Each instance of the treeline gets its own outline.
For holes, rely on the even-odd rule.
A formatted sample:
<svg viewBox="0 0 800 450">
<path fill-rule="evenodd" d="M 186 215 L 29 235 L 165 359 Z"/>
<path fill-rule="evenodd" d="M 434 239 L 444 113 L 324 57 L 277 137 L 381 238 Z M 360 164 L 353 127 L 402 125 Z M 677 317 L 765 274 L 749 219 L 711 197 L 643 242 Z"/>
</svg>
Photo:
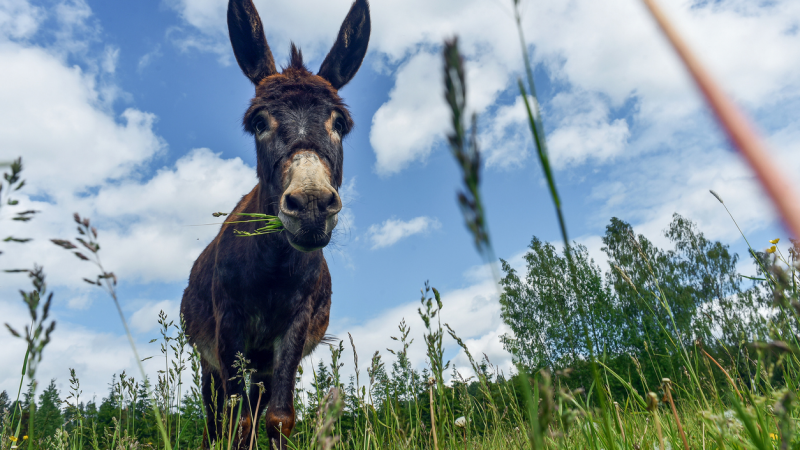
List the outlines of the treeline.
<svg viewBox="0 0 800 450">
<path fill-rule="evenodd" d="M 64 400 L 53 379 L 37 400 L 33 399 L 31 384 L 18 402 L 10 400 L 7 390 L 0 393 L 0 423 L 4 422 L 12 430 L 20 429 L 18 441 L 32 440 L 36 448 L 61 448 L 58 441 L 80 433 L 82 444 L 73 448 L 91 449 L 129 448 L 132 444 L 157 447 L 160 441 L 160 436 L 149 402 L 145 384 L 136 382 L 132 379 L 126 380 L 114 376 L 109 386 L 108 395 L 100 400 L 81 401 L 72 393 Z M 173 436 L 177 436 L 178 416 L 183 426 L 181 440 L 184 447 L 196 449 L 202 436 L 203 424 L 201 406 L 191 395 L 187 395 L 179 410 L 170 414 Z M 28 436 L 31 402 L 34 402 L 34 436 Z"/>
<path fill-rule="evenodd" d="M 643 392 L 659 384 L 663 377 L 688 377 L 685 360 L 677 353 L 699 354 L 705 366 L 711 357 L 722 366 L 746 373 L 753 371 L 750 343 L 769 340 L 771 326 L 782 322 L 779 310 L 772 308 L 773 295 L 764 277 L 768 252 L 753 252 L 749 257 L 756 268 L 757 277 L 745 277 L 738 272 L 739 256 L 722 243 L 708 240 L 692 221 L 674 213 L 672 222 L 663 233 L 673 248 L 659 248 L 645 236 L 635 234 L 631 225 L 617 218 L 612 218 L 602 239 L 609 270 L 604 271 L 591 259 L 585 246 L 572 245 L 574 276 L 570 271 L 568 258 L 565 251 L 534 237 L 525 256 L 526 267 L 521 274 L 506 261 L 502 261 L 503 272 L 501 300 L 503 319 L 515 333 L 503 336 L 504 345 L 530 373 L 546 368 L 552 372 L 571 368 L 573 372 L 564 382 L 589 388 L 591 381 L 587 359 L 591 349 L 604 365 Z M 615 394 L 622 396 L 624 388 L 617 378 L 609 377 L 608 383 Z M 788 259 L 794 261 L 798 248 L 789 249 Z M 707 371 L 721 381 L 724 373 Z"/>
</svg>

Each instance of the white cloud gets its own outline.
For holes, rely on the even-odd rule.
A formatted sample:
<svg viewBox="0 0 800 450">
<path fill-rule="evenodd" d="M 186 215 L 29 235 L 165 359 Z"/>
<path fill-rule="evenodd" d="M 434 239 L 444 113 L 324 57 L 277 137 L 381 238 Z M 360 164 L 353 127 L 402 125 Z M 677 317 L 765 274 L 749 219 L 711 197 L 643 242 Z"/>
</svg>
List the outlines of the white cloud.
<svg viewBox="0 0 800 450">
<path fill-rule="evenodd" d="M 158 43 L 153 50 L 143 55 L 139 60 L 137 66 L 137 72 L 141 73 L 156 59 L 162 56 L 161 47 Z"/>
<path fill-rule="evenodd" d="M 630 134 L 627 122 L 623 119 L 609 120 L 610 111 L 607 104 L 595 95 L 584 93 L 573 93 L 561 92 L 554 97 L 551 106 L 561 117 L 558 121 L 555 130 L 548 136 L 548 148 L 554 168 L 562 168 L 568 165 L 577 165 L 582 163 L 588 158 L 593 158 L 600 163 L 613 158 L 624 151 Z"/>
<path fill-rule="evenodd" d="M 556 160 L 562 168 L 590 161 L 604 163 L 620 155 L 633 156 L 660 146 L 680 144 L 679 134 L 703 113 L 702 104 L 687 75 L 641 4 L 622 0 L 600 3 L 590 0 L 567 1 L 549 0 L 523 3 L 523 27 L 535 53 L 534 62 L 542 63 L 553 80 L 590 102 L 568 121 L 557 125 L 551 137 Z M 429 50 L 440 46 L 443 39 L 458 33 L 467 62 L 471 103 L 476 111 L 496 108 L 502 91 L 516 95 L 515 77 L 521 73 L 521 57 L 510 9 L 497 2 L 461 1 L 388 0 L 371 4 L 373 27 L 370 49 L 379 56 L 374 60 L 383 70 L 400 61 L 392 94 L 373 119 L 371 141 L 376 153 L 376 170 L 382 174 L 397 173 L 414 161 L 424 161 L 434 145 L 442 140 L 447 117 L 442 103 L 438 53 Z M 755 5 L 745 0 L 702 4 L 675 0 L 663 5 L 713 72 L 722 76 L 724 86 L 750 108 L 760 109 L 800 94 L 800 36 L 792 31 L 800 16 L 800 4 L 787 0 Z M 299 17 L 299 10 L 274 1 L 257 1 L 269 39 L 280 45 L 293 38 L 320 60 L 331 41 L 350 0 L 312 2 L 302 12 L 311 11 L 314 20 Z M 222 0 L 178 0 L 172 4 L 191 28 L 204 37 L 212 36 L 228 54 Z M 505 168 L 519 165 L 526 155 L 520 134 L 503 132 L 485 148 L 490 166 Z M 633 100 L 633 123 L 610 118 L 609 111 Z M 545 122 L 553 126 L 553 116 L 560 105 L 545 105 Z M 626 147 L 629 137 L 636 135 L 636 139 Z M 563 106 L 576 107 L 575 101 Z"/>
<path fill-rule="evenodd" d="M 355 230 L 355 216 L 353 212 L 353 204 L 358 201 L 359 193 L 356 187 L 356 177 L 354 176 L 344 180 L 338 191 L 342 202 L 343 208 L 339 215 L 339 224 L 336 229 L 343 229 L 348 233 Z"/>
<path fill-rule="evenodd" d="M 0 74 L 0 101 L 4 106 L 0 112 L 0 144 L 6 151 L 24 155 L 29 183 L 28 192 L 52 195 L 56 201 L 66 199 L 83 190 L 104 180 L 123 177 L 163 149 L 165 144 L 152 130 L 154 115 L 131 108 L 124 111 L 118 121 L 99 105 L 100 98 L 94 77 L 81 71 L 77 66 L 70 67 L 44 49 L 11 43 L 0 43 L 0 57 L 4 62 L 4 69 Z"/>
<path fill-rule="evenodd" d="M 370 133 L 370 142 L 376 154 L 376 169 L 378 173 L 384 175 L 396 173 L 415 160 L 424 160 L 430 152 L 434 144 L 445 132 L 448 120 L 448 111 L 439 82 L 441 75 L 441 61 L 438 56 L 423 52 L 414 56 L 402 67 L 398 70 L 395 85 L 390 94 L 390 99 L 379 108 L 373 117 Z"/>
<path fill-rule="evenodd" d="M 388 219 L 380 225 L 374 225 L 370 226 L 367 232 L 368 238 L 372 243 L 372 249 L 384 248 L 393 245 L 402 239 L 409 237 L 416 234 L 424 233 L 440 228 L 442 224 L 435 218 L 431 218 L 424 216 L 420 216 L 408 221 L 404 221 L 396 219 Z"/>
<path fill-rule="evenodd" d="M 4 39 L 13 38 L 17 39 L 30 37 L 37 31 L 44 14 L 41 8 L 33 6 L 27 0 L 2 0 L 0 3 L 0 39 Z"/>
<path fill-rule="evenodd" d="M 486 118 L 485 122 L 479 123 L 479 128 L 485 130 L 480 133 L 480 149 L 485 158 L 487 167 L 497 167 L 505 169 L 521 166 L 528 157 L 532 149 L 532 141 L 530 131 L 527 124 L 527 116 L 523 100 L 520 95 L 513 104 L 499 106 L 490 117 L 482 116 L 482 119 Z M 528 101 L 533 101 L 532 96 Z"/>
<path fill-rule="evenodd" d="M 116 70 L 119 58 L 120 50 L 119 48 L 112 46 L 107 46 L 104 52 L 101 64 L 102 69 L 107 73 L 113 74 Z"/>
<path fill-rule="evenodd" d="M 159 326 L 158 322 L 159 314 L 163 311 L 167 316 L 169 321 L 174 321 L 176 325 L 180 323 L 180 302 L 176 300 L 164 300 L 156 302 L 150 300 L 133 313 L 128 321 L 131 328 L 139 333 L 147 333 Z"/>
</svg>

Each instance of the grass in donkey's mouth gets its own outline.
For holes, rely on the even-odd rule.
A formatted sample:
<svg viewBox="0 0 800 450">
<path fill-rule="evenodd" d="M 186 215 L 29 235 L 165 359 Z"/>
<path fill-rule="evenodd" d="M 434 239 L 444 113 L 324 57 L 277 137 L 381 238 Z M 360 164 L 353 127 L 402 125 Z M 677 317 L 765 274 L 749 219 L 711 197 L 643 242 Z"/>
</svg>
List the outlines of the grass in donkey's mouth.
<svg viewBox="0 0 800 450">
<path fill-rule="evenodd" d="M 250 232 L 234 229 L 234 234 L 238 236 L 245 237 L 255 236 L 269 234 L 285 230 L 279 217 L 260 213 L 232 213 L 237 216 L 243 216 L 252 217 L 255 219 L 236 221 L 229 221 L 226 223 L 240 223 L 263 222 L 267 224 L 262 227 L 257 228 L 254 232 Z M 214 217 L 227 216 L 227 213 L 217 212 L 212 214 Z"/>
</svg>

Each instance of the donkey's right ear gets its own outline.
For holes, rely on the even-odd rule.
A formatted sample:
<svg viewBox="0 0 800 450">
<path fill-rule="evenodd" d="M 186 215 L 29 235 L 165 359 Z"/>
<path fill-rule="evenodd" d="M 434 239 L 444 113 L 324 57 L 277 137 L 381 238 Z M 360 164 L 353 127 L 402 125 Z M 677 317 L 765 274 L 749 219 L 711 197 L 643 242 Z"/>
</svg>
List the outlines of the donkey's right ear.
<svg viewBox="0 0 800 450">
<path fill-rule="evenodd" d="M 252 0 L 229 0 L 227 15 L 227 19 L 230 39 L 237 62 L 245 75 L 256 85 L 265 78 L 277 72 L 273 56 L 267 42 L 260 18 Z"/>
</svg>

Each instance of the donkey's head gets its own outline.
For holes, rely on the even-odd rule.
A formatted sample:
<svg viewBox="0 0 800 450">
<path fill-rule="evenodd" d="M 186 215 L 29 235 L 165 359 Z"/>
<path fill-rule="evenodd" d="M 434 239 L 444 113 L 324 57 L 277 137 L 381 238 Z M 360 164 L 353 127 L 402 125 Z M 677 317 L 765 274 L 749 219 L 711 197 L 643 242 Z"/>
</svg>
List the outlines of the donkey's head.
<svg viewBox="0 0 800 450">
<path fill-rule="evenodd" d="M 267 200 L 266 213 L 279 216 L 287 232 L 283 233 L 294 248 L 303 251 L 314 251 L 327 245 L 342 205 L 338 192 L 343 177 L 343 155 L 342 140 L 354 125 L 349 113 L 337 91 L 351 80 L 359 68 L 366 53 L 370 32 L 369 6 L 367 0 L 355 0 L 341 27 L 337 39 L 316 75 L 305 68 L 300 51 L 292 43 L 290 64 L 278 73 L 258 14 L 251 0 L 229 0 L 227 16 L 230 38 L 236 59 L 245 75 L 254 83 L 256 92 L 243 119 L 244 129 L 255 137 L 257 152 L 257 171 L 262 191 Z"/>
</svg>

